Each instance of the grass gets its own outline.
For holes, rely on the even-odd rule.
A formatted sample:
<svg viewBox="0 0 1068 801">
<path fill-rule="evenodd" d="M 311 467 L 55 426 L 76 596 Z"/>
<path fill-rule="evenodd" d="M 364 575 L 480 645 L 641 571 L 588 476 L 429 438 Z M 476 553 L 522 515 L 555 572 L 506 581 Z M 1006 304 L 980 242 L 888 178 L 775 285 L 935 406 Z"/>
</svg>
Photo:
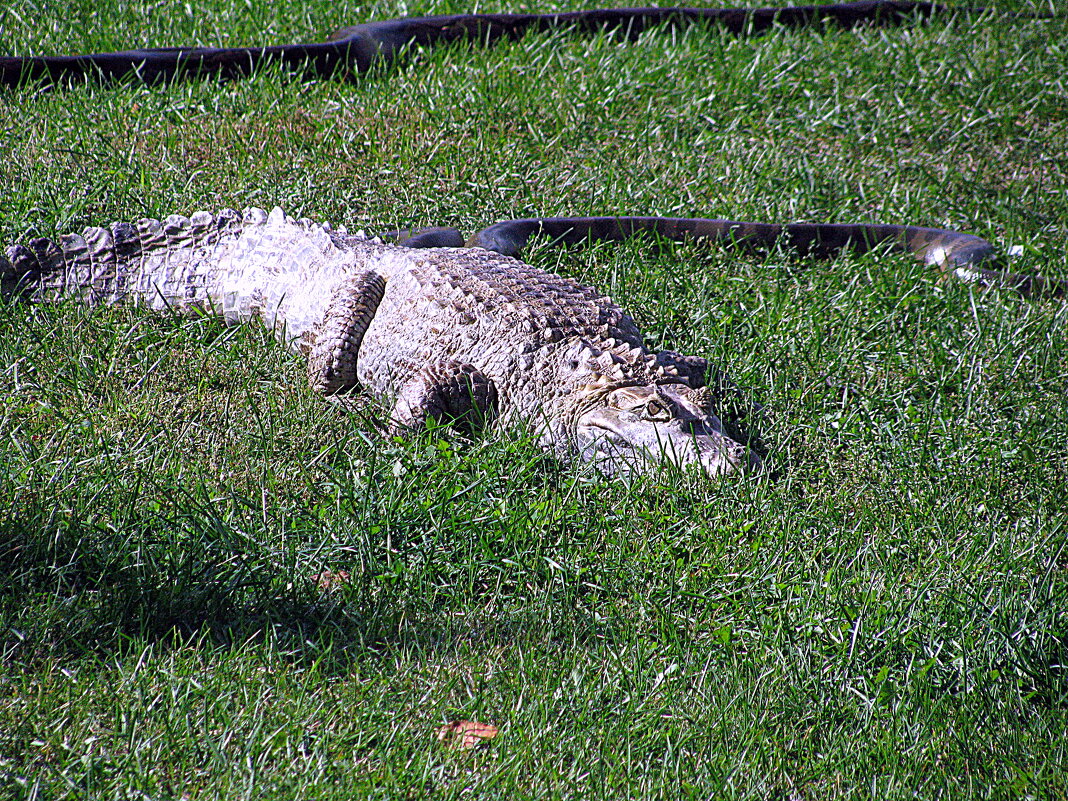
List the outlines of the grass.
<svg viewBox="0 0 1068 801">
<path fill-rule="evenodd" d="M 635 241 L 612 247 L 532 251 L 531 261 L 604 288 L 636 315 L 651 345 L 704 355 L 725 367 L 766 409 L 770 472 L 729 482 L 666 474 L 623 485 L 551 461 L 517 433 L 464 445 L 431 437 L 401 445 L 378 435 L 373 406 L 346 417 L 310 394 L 300 365 L 262 331 L 116 309 L 0 307 L 0 796 L 15 798 L 603 797 L 608 798 L 1066 798 L 1068 611 L 1068 312 L 1064 303 L 945 283 L 907 258 L 881 253 L 823 263 Z M 0 93 L 0 242 L 115 220 L 254 204 L 378 231 L 403 225 L 454 224 L 468 231 L 510 216 L 625 213 L 791 220 L 858 220 L 955 227 L 1025 249 L 1015 267 L 1068 278 L 1068 21 L 1012 21 L 999 12 L 879 31 L 780 31 L 745 41 L 703 27 L 647 32 L 631 45 L 609 36 L 540 35 L 488 49 L 450 46 L 357 79 L 307 80 L 266 69 L 246 81 L 34 89 Z M 58 5 L 18 0 L 0 13 L 0 38 L 8 54 L 81 52 L 149 44 L 306 41 L 356 21 L 455 10 L 443 4 L 207 3 L 134 9 L 113 0 Z M 497 724 L 502 734 L 471 753 L 442 747 L 434 729 L 457 718 Z M 323 570 L 350 577 L 323 590 Z"/>
</svg>

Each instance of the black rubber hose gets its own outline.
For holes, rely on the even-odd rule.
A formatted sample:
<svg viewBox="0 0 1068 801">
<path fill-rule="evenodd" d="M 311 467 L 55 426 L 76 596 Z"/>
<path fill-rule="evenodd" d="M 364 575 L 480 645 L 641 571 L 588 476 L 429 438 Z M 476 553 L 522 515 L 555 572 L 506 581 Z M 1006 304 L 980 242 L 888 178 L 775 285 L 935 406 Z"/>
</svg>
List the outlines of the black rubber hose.
<svg viewBox="0 0 1068 801">
<path fill-rule="evenodd" d="M 827 22 L 847 28 L 862 25 L 895 25 L 913 18 L 947 13 L 984 11 L 976 8 L 958 8 L 920 0 L 862 0 L 840 4 L 752 8 L 658 8 L 648 7 L 586 10 L 546 14 L 466 14 L 404 18 L 366 23 L 340 29 L 325 42 L 257 47 L 219 48 L 164 47 L 72 56 L 0 57 L 0 86 L 94 78 L 106 80 L 132 75 L 147 83 L 203 74 L 230 77 L 246 75 L 263 63 L 277 63 L 324 77 L 339 71 L 363 73 L 377 63 L 389 63 L 410 46 L 428 47 L 458 41 L 490 43 L 503 37 L 516 38 L 528 31 L 572 28 L 582 31 L 621 29 L 630 37 L 652 26 L 709 21 L 737 35 L 762 33 L 775 25 L 794 27 Z"/>
</svg>

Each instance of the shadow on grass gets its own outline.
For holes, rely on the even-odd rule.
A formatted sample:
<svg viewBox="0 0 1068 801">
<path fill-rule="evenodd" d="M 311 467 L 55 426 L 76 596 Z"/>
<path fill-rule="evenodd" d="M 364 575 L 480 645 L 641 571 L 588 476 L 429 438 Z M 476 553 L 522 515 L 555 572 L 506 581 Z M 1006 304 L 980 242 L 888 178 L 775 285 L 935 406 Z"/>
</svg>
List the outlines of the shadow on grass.
<svg viewBox="0 0 1068 801">
<path fill-rule="evenodd" d="M 565 636 L 570 647 L 593 638 L 604 640 L 609 627 L 576 611 L 560 630 L 548 629 L 543 611 L 487 614 L 478 589 L 423 594 L 382 576 L 355 577 L 325 588 L 319 575 L 300 574 L 296 568 L 280 566 L 253 550 L 238 552 L 205 539 L 191 538 L 177 558 L 165 548 L 154 554 L 142 543 L 134 547 L 113 531 L 74 525 L 49 533 L 36 523 L 8 519 L 0 523 L 0 662 L 11 670 L 32 671 L 39 663 L 110 658 L 142 649 L 146 644 L 180 647 L 206 642 L 223 649 L 268 639 L 295 664 L 315 662 L 327 673 L 345 673 L 353 663 L 397 648 L 432 655 L 467 640 L 483 647 Z"/>
<path fill-rule="evenodd" d="M 46 535 L 42 525 L 9 519 L 0 524 L 0 662 L 9 672 L 32 672 L 42 664 L 88 659 L 109 661 L 140 652 L 145 646 L 237 648 L 264 641 L 295 665 L 315 665 L 325 675 L 347 675 L 354 664 L 384 658 L 388 664 L 398 651 L 433 662 L 469 645 L 474 652 L 525 645 L 550 650 L 599 648 L 635 637 L 633 626 L 595 599 L 592 604 L 606 614 L 590 614 L 590 604 L 580 596 L 553 599 L 548 610 L 544 601 L 490 604 L 493 588 L 455 582 L 446 587 L 413 586 L 405 577 L 368 573 L 362 577 L 310 575 L 278 564 L 252 547 L 239 551 L 202 536 L 191 538 L 179 554 L 161 545 L 155 555 L 143 542 L 135 546 L 112 530 L 72 526 Z M 1010 682 L 1030 702 L 1048 708 L 1068 708 L 1068 633 L 1057 627 L 1063 618 L 1052 611 L 1032 619 L 1027 636 L 1014 635 L 1017 618 L 987 624 L 1001 633 L 1001 645 L 980 660 L 996 670 L 980 670 L 981 681 Z M 946 680 L 937 682 L 937 694 L 953 696 L 965 690 L 958 667 L 946 664 Z M 889 653 L 875 656 L 868 669 L 912 663 L 912 656 Z M 758 646 L 788 655 L 796 646 L 772 639 Z M 957 609 L 971 608 L 971 600 L 963 597 Z M 549 575 L 535 595 L 556 581 Z"/>
</svg>

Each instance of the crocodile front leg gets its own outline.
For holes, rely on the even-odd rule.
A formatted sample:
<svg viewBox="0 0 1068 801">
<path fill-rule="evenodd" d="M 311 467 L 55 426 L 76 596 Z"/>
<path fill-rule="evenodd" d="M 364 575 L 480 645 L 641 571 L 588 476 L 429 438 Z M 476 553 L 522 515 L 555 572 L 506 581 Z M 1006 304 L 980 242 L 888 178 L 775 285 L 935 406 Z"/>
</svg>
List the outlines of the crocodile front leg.
<svg viewBox="0 0 1068 801">
<path fill-rule="evenodd" d="M 358 386 L 357 364 L 360 345 L 385 293 L 385 279 L 377 273 L 370 271 L 355 277 L 341 287 L 329 303 L 308 360 L 309 386 L 325 395 L 331 395 L 350 390 Z"/>
<path fill-rule="evenodd" d="M 392 433 L 402 435 L 423 430 L 431 422 L 454 424 L 463 434 L 469 434 L 491 421 L 497 412 L 497 390 L 493 381 L 471 365 L 449 361 L 431 364 L 421 369 L 417 375 L 404 384 L 399 393 L 391 416 L 390 427 Z"/>
</svg>

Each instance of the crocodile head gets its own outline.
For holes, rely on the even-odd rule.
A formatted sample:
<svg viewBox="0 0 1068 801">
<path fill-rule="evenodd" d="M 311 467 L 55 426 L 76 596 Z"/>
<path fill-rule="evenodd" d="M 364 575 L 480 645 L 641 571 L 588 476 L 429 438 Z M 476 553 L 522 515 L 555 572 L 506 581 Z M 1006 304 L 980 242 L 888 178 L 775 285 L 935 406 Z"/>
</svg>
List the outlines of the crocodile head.
<svg viewBox="0 0 1068 801">
<path fill-rule="evenodd" d="M 694 466 L 713 476 L 739 472 L 759 465 L 759 458 L 745 446 L 727 435 L 720 420 L 710 409 L 710 391 L 703 389 L 694 389 L 681 383 L 620 386 L 605 392 L 596 403 L 578 415 L 572 436 L 581 457 L 609 475 L 625 475 L 643 472 L 660 464 L 686 468 Z"/>
<path fill-rule="evenodd" d="M 760 458 L 727 432 L 717 412 L 722 400 L 738 392 L 728 383 L 718 391 L 702 386 L 707 365 L 703 360 L 667 352 L 653 354 L 637 344 L 612 341 L 605 346 L 579 340 L 562 349 L 556 376 L 565 391 L 547 406 L 549 424 L 543 429 L 557 453 L 576 455 L 608 475 L 623 476 L 653 471 L 659 466 L 695 467 L 712 476 L 735 473 L 759 466 Z M 745 416 L 744 402 L 736 411 Z"/>
</svg>

